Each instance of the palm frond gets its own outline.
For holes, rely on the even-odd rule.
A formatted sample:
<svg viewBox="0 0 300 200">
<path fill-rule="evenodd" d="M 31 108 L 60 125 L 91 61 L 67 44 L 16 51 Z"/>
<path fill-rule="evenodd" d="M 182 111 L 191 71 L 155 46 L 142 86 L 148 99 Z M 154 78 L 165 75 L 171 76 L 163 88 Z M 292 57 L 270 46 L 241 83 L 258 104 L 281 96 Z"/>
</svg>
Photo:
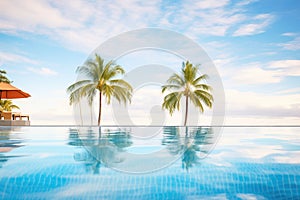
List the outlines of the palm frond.
<svg viewBox="0 0 300 200">
<path fill-rule="evenodd" d="M 195 96 L 204 102 L 207 106 L 211 108 L 212 106 L 213 100 L 214 102 L 213 96 L 209 93 L 205 91 L 201 90 L 197 90 L 195 91 L 194 92 Z"/>
<path fill-rule="evenodd" d="M 197 90 L 201 90 L 212 91 L 213 90 L 212 87 L 206 84 L 197 84 L 199 85 L 194 85 L 195 89 Z"/>
<path fill-rule="evenodd" d="M 124 69 L 120 66 L 119 65 L 113 66 L 113 62 L 112 61 L 106 65 L 102 74 L 101 79 L 105 80 L 109 80 L 113 78 L 117 75 L 121 74 L 121 75 L 125 73 Z"/>
<path fill-rule="evenodd" d="M 208 79 L 210 77 L 206 74 L 204 74 L 200 76 L 193 81 L 193 85 L 195 85 L 199 84 L 200 81 L 203 81 Z"/>
<path fill-rule="evenodd" d="M 163 85 L 162 88 L 162 93 L 163 93 L 167 90 L 172 90 L 173 89 L 178 90 L 183 87 L 178 85 L 172 84 L 166 84 L 168 85 Z"/>
<path fill-rule="evenodd" d="M 112 86 L 108 84 L 104 84 L 102 88 L 102 92 L 101 90 L 102 94 L 106 97 L 107 104 L 110 104 L 111 98 L 113 94 L 113 90 Z"/>
<path fill-rule="evenodd" d="M 84 64 L 86 65 L 80 66 L 78 67 L 76 71 L 76 73 L 86 76 L 84 77 L 87 78 L 91 80 L 93 80 L 94 73 L 92 72 L 95 71 L 93 66 L 95 64 L 90 61 L 88 61 Z"/>
<path fill-rule="evenodd" d="M 13 109 L 20 109 L 18 106 L 13 104 L 12 100 L 0 100 L 0 106 L 1 110 L 10 111 Z"/>
<path fill-rule="evenodd" d="M 96 91 L 97 91 L 95 87 L 91 87 L 90 90 L 87 91 L 86 94 L 88 101 L 89 105 L 92 105 L 94 98 L 96 95 Z"/>
<path fill-rule="evenodd" d="M 71 85 L 67 88 L 67 92 L 70 93 L 71 93 L 75 90 L 77 90 L 77 88 L 83 87 L 85 85 L 89 83 L 91 83 L 91 81 L 89 80 L 81 80 Z"/>
<path fill-rule="evenodd" d="M 69 104 L 71 105 L 75 103 L 78 103 L 79 102 L 81 98 L 80 94 L 81 92 L 80 93 L 81 88 L 79 88 L 70 93 L 69 98 Z"/>
<path fill-rule="evenodd" d="M 180 86 L 184 86 L 185 82 L 183 78 L 179 75 L 175 73 L 175 74 L 172 75 L 167 81 L 167 83 L 172 84 L 176 84 Z"/>
<path fill-rule="evenodd" d="M 183 97 L 183 92 L 174 92 L 172 93 L 171 93 L 165 96 L 164 101 L 162 107 L 170 111 L 171 116 L 176 109 L 179 110 L 180 108 L 180 102 L 182 95 Z"/>
<path fill-rule="evenodd" d="M 126 88 L 122 87 L 118 85 L 114 85 L 112 86 L 113 90 L 113 95 L 119 102 L 120 103 L 124 102 L 125 105 L 127 102 L 131 102 L 132 94 L 132 92 Z"/>
<path fill-rule="evenodd" d="M 198 68 L 198 66 L 194 65 L 188 61 L 185 64 L 183 69 L 182 70 L 182 74 L 184 78 L 185 82 L 192 83 L 195 78 L 197 74 Z"/>
<path fill-rule="evenodd" d="M 16 105 L 11 105 L 11 107 L 10 105 L 11 109 L 21 109 Z"/>
<path fill-rule="evenodd" d="M 128 92 L 132 92 L 133 90 L 132 86 L 126 81 L 122 79 L 115 79 L 110 81 L 109 81 L 111 85 L 117 85 L 124 88 L 125 89 L 130 91 Z"/>
<path fill-rule="evenodd" d="M 103 72 L 104 64 L 104 59 L 103 59 L 98 55 L 96 53 L 95 58 L 95 62 L 98 67 L 97 68 L 97 72 L 95 73 L 100 74 Z"/>
<path fill-rule="evenodd" d="M 75 104 L 73 103 L 78 103 L 82 97 L 87 96 L 89 96 L 90 93 L 93 92 L 94 85 L 93 83 L 89 83 L 89 84 L 82 85 L 81 87 L 76 87 L 76 89 L 70 90 L 71 92 L 70 91 L 69 101 L 70 105 Z M 91 100 L 93 99 L 89 99 L 89 101 Z"/>
<path fill-rule="evenodd" d="M 92 93 L 92 91 L 97 89 L 96 87 L 96 83 L 91 83 L 93 82 L 89 83 L 85 85 L 80 88 L 81 89 L 80 91 L 80 95 L 83 96 L 88 96 L 91 91 Z"/>
<path fill-rule="evenodd" d="M 194 93 L 193 93 L 189 96 L 190 98 L 190 99 L 195 106 L 195 107 L 199 108 L 201 112 L 204 112 L 204 109 L 202 104 L 200 100 L 196 94 Z"/>
</svg>

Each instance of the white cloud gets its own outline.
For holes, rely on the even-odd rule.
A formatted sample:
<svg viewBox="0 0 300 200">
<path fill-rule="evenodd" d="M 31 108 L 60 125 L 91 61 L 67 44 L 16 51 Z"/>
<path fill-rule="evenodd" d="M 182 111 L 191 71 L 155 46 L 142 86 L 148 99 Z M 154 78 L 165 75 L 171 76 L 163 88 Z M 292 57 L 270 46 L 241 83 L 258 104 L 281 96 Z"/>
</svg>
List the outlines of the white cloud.
<svg viewBox="0 0 300 200">
<path fill-rule="evenodd" d="M 199 16 L 200 18 L 199 20 L 195 20 L 188 30 L 187 33 L 191 32 L 197 34 L 204 34 L 209 35 L 224 36 L 227 32 L 229 28 L 242 21 L 246 18 L 244 15 L 225 11 L 223 10 L 213 10 L 209 11 L 199 12 Z"/>
<path fill-rule="evenodd" d="M 249 67 L 241 69 L 237 69 L 234 76 L 232 78 L 240 83 L 247 84 L 260 84 L 275 83 L 279 83 L 282 79 L 281 73 L 279 71 L 275 70 L 266 70 L 261 68 L 257 66 L 253 66 Z"/>
<path fill-rule="evenodd" d="M 200 34 L 209 35 L 224 36 L 230 28 L 239 23 L 243 22 L 246 18 L 244 12 L 240 9 L 234 6 L 230 6 L 228 1 L 202 1 L 196 5 L 193 1 L 184 1 L 182 8 L 178 8 L 174 10 L 174 7 L 169 9 L 173 9 L 167 20 L 172 24 L 171 28 L 181 26 L 183 24 L 187 25 L 188 29 L 182 30 L 189 35 L 196 36 Z"/>
<path fill-rule="evenodd" d="M 38 62 L 22 55 L 15 54 L 3 52 L 0 52 L 0 62 L 3 63 L 9 62 L 16 63 L 25 63 L 34 64 L 38 64 Z"/>
<path fill-rule="evenodd" d="M 153 1 L 147 1 L 143 2 L 139 1 L 87 1 L 75 0 L 69 4 L 59 1 L 46 1 L 48 0 L 36 1 L 30 0 L 25 2 L 13 1 L 0 1 L 0 7 L 7 8 L 0 13 L 0 32 L 11 33 L 18 33 L 20 36 L 24 31 L 36 34 L 46 35 L 53 39 L 58 41 L 69 48 L 74 49 L 78 51 L 89 52 L 106 39 L 114 35 L 129 30 L 149 26 L 149 21 L 155 21 L 159 16 L 159 8 L 158 4 L 161 0 Z"/>
<path fill-rule="evenodd" d="M 217 8 L 226 6 L 229 2 L 229 0 L 201 0 L 203 1 L 199 1 L 193 4 L 192 2 L 193 6 L 194 6 L 200 9 L 206 9 Z"/>
<path fill-rule="evenodd" d="M 208 0 L 196 2 L 188 0 L 167 4 L 160 0 L 150 1 L 125 0 L 123 1 L 90 1 L 74 0 L 70 4 L 60 1 L 51 1 L 45 0 L 39 1 L 29 0 L 25 2 L 21 1 L 12 0 L 10 1 L 0 1 L 0 7 L 7 8 L 0 13 L 0 32 L 20 34 L 27 32 L 37 34 L 46 35 L 50 38 L 59 42 L 69 48 L 84 52 L 91 52 L 98 44 L 115 35 L 129 30 L 151 26 L 167 28 L 174 28 L 193 37 L 201 34 L 223 36 L 227 33 L 229 29 L 248 20 L 245 11 L 241 5 L 230 4 L 228 0 Z M 259 19 L 261 15 L 258 15 L 256 20 L 265 20 Z"/>
<path fill-rule="evenodd" d="M 45 27 L 50 28 L 73 27 L 77 27 L 80 25 L 74 20 L 64 18 L 61 12 L 50 4 L 49 2 L 45 1 L 37 1 L 33 0 L 23 1 L 11 0 L 13 1 L 0 1 L 0 7 L 5 8 L 1 10 L 1 22 L 0 29 L 8 30 L 12 29 L 31 32 L 37 30 L 37 28 L 41 28 Z"/>
<path fill-rule="evenodd" d="M 215 60 L 215 63 L 220 69 L 222 76 L 228 79 L 232 82 L 233 80 L 235 85 L 238 84 L 250 85 L 265 84 L 279 83 L 287 77 L 292 76 L 300 76 L 300 60 L 282 60 L 272 61 L 265 63 L 250 63 L 246 65 L 239 67 L 232 67 L 233 64 L 230 64 L 232 60 L 229 58 L 219 59 Z"/>
<path fill-rule="evenodd" d="M 263 118 L 284 117 L 299 117 L 300 107 L 300 96 L 297 94 L 290 94 L 286 95 L 276 94 L 261 93 L 251 92 L 243 92 L 236 90 L 226 90 L 227 111 L 227 115 L 233 117 L 231 116 L 247 117 L 251 116 L 255 116 Z M 281 123 L 284 124 L 284 122 Z"/>
<path fill-rule="evenodd" d="M 276 94 L 280 95 L 293 94 L 300 93 L 300 87 L 296 88 L 294 88 L 282 90 L 275 93 Z"/>
<path fill-rule="evenodd" d="M 296 36 L 298 34 L 291 32 L 285 32 L 287 33 L 283 33 L 282 36 L 293 37 L 291 36 Z"/>
<path fill-rule="evenodd" d="M 271 23 L 273 19 L 273 15 L 269 14 L 258 14 L 260 15 L 256 15 L 253 19 L 253 22 L 248 24 L 244 24 L 240 26 L 240 28 L 233 33 L 233 36 L 239 36 L 252 35 L 259 34 L 265 32 L 265 30 Z"/>
<path fill-rule="evenodd" d="M 292 89 L 286 89 L 279 92 L 266 91 L 265 93 L 261 93 L 253 91 L 242 91 L 231 89 L 225 89 L 226 99 L 226 114 L 225 125 L 232 125 L 240 124 L 249 125 L 295 125 L 300 123 L 299 113 L 300 111 L 300 103 L 299 88 Z M 257 85 L 262 84 L 279 83 L 288 76 L 299 76 L 300 68 L 300 60 L 280 60 L 263 63 L 251 63 L 247 65 L 237 67 L 233 67 L 234 64 L 230 58 L 225 57 L 215 60 L 216 65 L 221 69 L 222 78 L 223 77 L 225 88 L 228 83 L 233 87 L 249 86 L 251 84 Z"/>
<path fill-rule="evenodd" d="M 279 44 L 279 46 L 280 46 L 287 50 L 300 50 L 300 36 L 295 37 L 293 40 L 292 40 L 288 42 Z"/>
<path fill-rule="evenodd" d="M 247 23 L 249 20 L 253 21 L 252 23 L 247 25 L 243 25 L 240 29 L 236 34 L 247 34 L 256 34 L 259 32 L 263 32 L 266 27 L 271 23 L 271 19 L 273 19 L 273 15 L 269 14 L 259 14 L 251 18 L 246 13 L 246 9 L 242 7 L 256 1 L 245 1 L 238 3 L 233 4 L 226 0 L 218 1 L 214 0 L 210 1 L 200 1 L 196 4 L 195 1 L 185 0 L 187 1 L 181 1 L 181 4 L 176 6 L 175 7 L 173 3 L 171 6 L 167 6 L 163 8 L 166 14 L 160 18 L 160 23 L 170 28 L 176 28 L 181 27 L 182 31 L 186 34 L 193 38 L 198 38 L 199 34 L 208 35 L 222 36 L 226 35 L 230 31 L 238 25 Z M 181 26 L 184 24 L 186 26 Z"/>
<path fill-rule="evenodd" d="M 220 66 L 225 66 L 232 62 L 233 60 L 230 58 L 218 58 L 220 59 L 216 59 L 215 58 L 214 63 L 217 67 L 219 66 L 222 67 Z"/>
<path fill-rule="evenodd" d="M 283 76 L 300 76 L 300 60 L 277 60 L 279 61 L 275 61 L 268 63 L 268 68 L 270 69 L 274 69 L 278 71 L 276 72 L 280 72 L 280 75 Z"/>
<path fill-rule="evenodd" d="M 28 67 L 27 70 L 40 75 L 49 75 L 49 76 L 53 75 L 57 75 L 57 72 L 52 70 L 48 68 L 42 67 L 43 68 L 38 68 Z"/>
<path fill-rule="evenodd" d="M 259 1 L 260 0 L 245 0 L 238 2 L 237 5 L 240 6 L 245 6 L 252 3 Z"/>
</svg>

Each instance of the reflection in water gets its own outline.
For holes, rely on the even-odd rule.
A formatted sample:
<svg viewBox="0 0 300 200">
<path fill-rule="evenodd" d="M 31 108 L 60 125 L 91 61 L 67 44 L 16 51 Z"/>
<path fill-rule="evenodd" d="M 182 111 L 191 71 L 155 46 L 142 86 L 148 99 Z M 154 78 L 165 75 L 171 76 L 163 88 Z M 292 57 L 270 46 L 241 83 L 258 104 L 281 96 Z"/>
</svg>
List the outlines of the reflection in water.
<svg viewBox="0 0 300 200">
<path fill-rule="evenodd" d="M 168 126 L 170 127 L 164 127 L 162 143 L 162 145 L 166 145 L 166 146 L 170 153 L 174 155 L 181 154 L 184 150 L 184 146 L 183 144 L 184 142 L 180 136 L 180 132 L 178 127 Z"/>
<path fill-rule="evenodd" d="M 119 129 L 115 130 L 106 130 L 103 134 L 100 127 L 99 131 L 95 130 L 89 129 L 82 134 L 80 131 L 80 136 L 76 129 L 69 129 L 69 140 L 68 144 L 72 146 L 83 147 L 80 152 L 79 152 L 74 155 L 74 159 L 84 163 L 87 171 L 91 171 L 95 174 L 98 174 L 100 169 L 101 165 L 112 165 L 116 163 L 122 162 L 122 158 L 118 157 L 120 152 L 124 151 L 124 148 L 131 146 L 132 144 L 130 133 L 128 131 Z"/>
<path fill-rule="evenodd" d="M 68 145 L 73 146 L 79 147 L 83 146 L 83 142 L 82 141 L 79 137 L 79 135 L 77 129 L 74 129 L 70 128 L 69 131 L 69 136 Z"/>
<path fill-rule="evenodd" d="M 100 169 L 101 165 L 112 167 L 126 160 L 126 157 L 122 156 L 122 152 L 126 152 L 127 148 L 133 145 L 133 142 L 131 138 L 131 131 L 124 129 L 106 129 L 103 131 L 101 130 L 105 128 L 94 129 L 90 128 L 85 131 L 80 131 L 80 135 L 76 129 L 69 129 L 69 139 L 68 144 L 72 146 L 81 147 L 79 152 L 75 153 L 74 158 L 77 161 L 83 162 L 87 171 L 91 171 L 95 174 L 98 174 Z M 209 147 L 212 143 L 213 133 L 211 128 L 199 127 L 175 127 L 169 126 L 163 128 L 161 143 L 166 149 L 169 154 L 174 156 L 174 159 L 177 156 L 181 157 L 182 164 L 182 168 L 188 171 L 192 167 L 195 165 L 208 154 Z"/>
<path fill-rule="evenodd" d="M 187 170 L 199 162 L 199 160 L 207 155 L 208 151 L 206 147 L 207 145 L 212 144 L 213 133 L 211 128 L 197 127 L 185 127 L 185 135 L 183 138 L 180 134 L 179 127 L 164 127 L 163 137 L 162 141 L 162 145 L 166 145 L 171 154 L 176 155 L 181 154 L 182 168 Z"/>
<path fill-rule="evenodd" d="M 135 128 L 131 128 L 131 131 L 121 130 L 108 130 L 102 126 L 101 138 L 97 129 L 84 132 L 75 130 L 71 130 L 64 128 L 41 128 L 31 127 L 22 131 L 16 131 L 0 134 L 0 144 L 7 147 L 11 146 L 15 149 L 1 154 L 7 156 L 24 155 L 24 157 L 16 158 L 6 158 L 7 162 L 0 162 L 4 165 L 0 170 L 0 199 L 64 199 L 207 199 L 300 199 L 300 168 L 299 159 L 300 151 L 299 138 L 300 128 L 225 128 L 225 136 L 212 153 L 209 159 L 202 160 L 210 149 L 208 144 L 215 141 L 212 137 L 218 134 L 207 128 L 189 127 L 187 131 L 184 127 L 161 127 L 159 135 L 141 139 L 135 136 Z M 123 166 L 137 166 L 145 168 L 153 163 L 160 164 L 157 168 L 152 167 L 147 169 L 155 169 L 155 173 L 149 170 L 136 175 L 119 173 Z M 105 159 L 110 159 L 112 163 L 121 162 L 114 165 L 118 172 L 106 167 Z M 170 164 L 160 165 L 168 156 L 175 158 Z M 134 159 L 122 155 L 127 153 L 132 154 L 139 152 Z M 142 159 L 144 155 L 148 155 L 152 153 L 151 157 Z M 95 176 L 89 176 L 93 173 L 101 173 Z M 14 148 L 24 144 L 26 147 Z M 74 158 L 78 161 L 69 160 Z M 68 143 L 67 147 L 63 142 Z"/>
<path fill-rule="evenodd" d="M 107 135 L 107 139 L 111 142 L 116 146 L 117 146 L 120 151 L 121 151 L 125 148 L 130 147 L 133 143 L 131 139 L 131 136 L 129 131 L 123 130 L 123 131 L 119 129 L 120 130 L 114 131 L 109 131 Z"/>
<path fill-rule="evenodd" d="M 7 162 L 10 158 L 17 157 L 15 156 L 10 156 L 6 154 L 16 148 L 23 146 L 21 143 L 22 143 L 22 141 L 18 139 L 13 138 L 11 135 L 11 131 L 4 130 L 0 130 L 0 167 L 1 169 L 5 162 Z"/>
</svg>

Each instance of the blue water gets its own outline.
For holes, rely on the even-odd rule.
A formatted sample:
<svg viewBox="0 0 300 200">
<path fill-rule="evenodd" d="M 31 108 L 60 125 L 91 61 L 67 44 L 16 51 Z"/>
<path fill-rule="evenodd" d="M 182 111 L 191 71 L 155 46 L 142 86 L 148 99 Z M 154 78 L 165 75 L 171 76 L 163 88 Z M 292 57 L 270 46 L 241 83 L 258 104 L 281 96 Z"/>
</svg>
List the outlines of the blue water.
<svg viewBox="0 0 300 200">
<path fill-rule="evenodd" d="M 128 127 L 118 128 L 110 127 L 78 129 L 63 127 L 36 127 L 8 128 L 1 127 L 0 132 L 0 199 L 300 199 L 300 128 L 294 127 L 224 127 L 221 131 L 208 127 L 166 127 L 146 128 Z"/>
</svg>

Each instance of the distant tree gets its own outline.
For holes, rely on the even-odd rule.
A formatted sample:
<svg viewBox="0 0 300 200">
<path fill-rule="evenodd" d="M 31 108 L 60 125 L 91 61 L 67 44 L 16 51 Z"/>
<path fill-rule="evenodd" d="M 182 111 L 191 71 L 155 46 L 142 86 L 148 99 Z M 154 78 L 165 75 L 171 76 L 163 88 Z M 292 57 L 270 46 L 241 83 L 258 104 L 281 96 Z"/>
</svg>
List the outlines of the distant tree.
<svg viewBox="0 0 300 200">
<path fill-rule="evenodd" d="M 19 107 L 13 104 L 11 100 L 0 100 L 0 111 L 12 111 L 12 109 L 19 109 Z M 0 70 L 0 82 L 10 83 L 13 82 L 9 80 L 6 76 L 7 72 L 4 70 Z"/>
<path fill-rule="evenodd" d="M 0 82 L 10 83 L 13 82 L 9 80 L 6 76 L 7 72 L 4 70 L 0 70 Z"/>
<path fill-rule="evenodd" d="M 12 109 L 20 109 L 18 106 L 14 105 L 12 101 L 10 100 L 0 100 L 0 110 L 5 111 L 12 111 Z"/>
</svg>

